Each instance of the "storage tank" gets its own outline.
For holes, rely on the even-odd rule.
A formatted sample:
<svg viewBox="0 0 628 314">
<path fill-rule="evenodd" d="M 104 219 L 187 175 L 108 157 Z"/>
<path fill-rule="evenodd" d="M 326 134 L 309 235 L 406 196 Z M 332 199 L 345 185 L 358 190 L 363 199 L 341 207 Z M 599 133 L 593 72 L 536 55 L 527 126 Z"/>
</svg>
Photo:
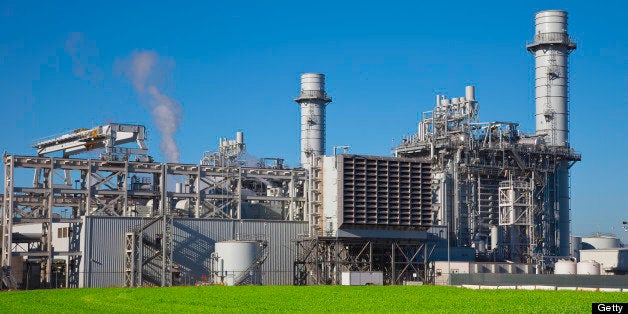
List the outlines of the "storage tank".
<svg viewBox="0 0 628 314">
<path fill-rule="evenodd" d="M 499 231 L 498 226 L 491 226 L 490 231 L 491 229 L 491 249 L 494 253 L 498 249 L 499 241 Z"/>
<path fill-rule="evenodd" d="M 478 252 L 483 253 L 485 253 L 487 249 L 486 248 L 486 241 L 482 240 L 481 239 L 478 243 Z"/>
<path fill-rule="evenodd" d="M 594 261 L 583 261 L 577 263 L 577 274 L 580 275 L 600 275 L 600 264 Z"/>
<path fill-rule="evenodd" d="M 571 256 L 577 260 L 575 261 L 580 261 L 580 256 L 579 252 L 582 247 L 582 237 L 578 236 L 572 236 L 571 239 L 571 247 L 570 252 L 571 250 Z"/>
<path fill-rule="evenodd" d="M 180 200 L 175 203 L 175 208 L 177 212 L 185 212 L 189 211 L 190 207 L 190 203 L 189 199 L 184 199 L 186 200 Z"/>
<path fill-rule="evenodd" d="M 554 272 L 554 274 L 561 275 L 573 275 L 577 274 L 577 267 L 576 262 L 568 260 L 561 260 L 557 262 L 556 261 Z"/>
<path fill-rule="evenodd" d="M 261 274 L 259 266 L 251 269 L 247 270 L 256 260 L 260 256 L 261 250 L 261 244 L 257 241 L 246 241 L 232 240 L 230 241 L 217 242 L 215 245 L 215 251 L 212 260 L 212 269 L 215 283 L 221 283 L 230 286 L 238 284 L 239 281 L 245 277 L 250 276 L 250 281 L 247 280 L 247 283 L 254 284 L 261 284 Z"/>
<path fill-rule="evenodd" d="M 612 236 L 593 236 L 589 237 L 582 237 L 581 244 L 581 249 L 585 250 L 586 249 L 612 249 L 621 247 L 620 243 L 621 243 L 619 238 Z"/>
</svg>

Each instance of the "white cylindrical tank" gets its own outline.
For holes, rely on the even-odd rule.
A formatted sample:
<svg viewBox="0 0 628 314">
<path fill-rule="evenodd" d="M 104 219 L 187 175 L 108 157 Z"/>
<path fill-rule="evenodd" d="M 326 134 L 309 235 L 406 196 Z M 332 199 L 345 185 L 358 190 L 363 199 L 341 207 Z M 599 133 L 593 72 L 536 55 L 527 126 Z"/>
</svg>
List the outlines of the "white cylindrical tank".
<svg viewBox="0 0 628 314">
<path fill-rule="evenodd" d="M 499 243 L 499 231 L 498 226 L 491 226 L 490 231 L 491 229 L 491 250 L 495 251 L 498 247 Z"/>
<path fill-rule="evenodd" d="M 183 183 L 178 182 L 177 184 L 176 182 L 175 188 L 175 192 L 178 193 L 183 193 Z"/>
<path fill-rule="evenodd" d="M 236 143 L 239 144 L 243 144 L 244 142 L 244 137 L 243 132 L 238 131 L 237 133 L 236 131 Z"/>
<path fill-rule="evenodd" d="M 556 261 L 554 272 L 554 274 L 561 275 L 573 275 L 577 274 L 577 266 L 576 262 L 568 260 L 561 260 L 557 262 Z"/>
<path fill-rule="evenodd" d="M 479 240 L 478 242 L 478 246 L 477 251 L 481 253 L 485 253 L 486 251 L 486 242 L 483 240 Z"/>
<path fill-rule="evenodd" d="M 235 285 L 242 276 L 248 276 L 244 272 L 256 261 L 261 251 L 261 247 L 258 241 L 244 241 L 232 240 L 230 241 L 217 242 L 215 245 L 215 257 L 212 268 L 217 274 L 222 283 L 229 286 Z M 252 284 L 261 284 L 261 275 L 259 267 L 250 271 L 251 280 Z"/>
<path fill-rule="evenodd" d="M 621 242 L 619 238 L 611 236 L 593 236 L 589 237 L 582 237 L 581 241 L 581 245 L 582 249 L 612 249 L 621 247 Z"/>
<path fill-rule="evenodd" d="M 301 166 L 308 170 L 311 166 L 312 159 L 325 154 L 325 112 L 326 106 L 331 100 L 327 95 L 325 91 L 325 75 L 316 73 L 306 73 L 301 75 L 301 89 L 300 96 L 295 101 L 300 104 L 301 112 Z"/>
<path fill-rule="evenodd" d="M 475 87 L 473 86 L 466 86 L 465 89 L 465 96 L 466 100 L 470 100 L 471 101 L 475 100 Z"/>
<path fill-rule="evenodd" d="M 571 247 L 570 252 L 571 250 L 571 256 L 575 258 L 577 262 L 578 260 L 579 262 L 579 252 L 581 248 L 582 237 L 578 236 L 572 236 L 571 239 Z"/>
<path fill-rule="evenodd" d="M 183 200 L 176 201 L 175 208 L 177 211 L 188 211 L 190 207 L 190 201 L 187 199 Z"/>
<path fill-rule="evenodd" d="M 577 274 L 580 275 L 600 275 L 600 264 L 594 261 L 582 261 L 577 263 Z"/>
</svg>

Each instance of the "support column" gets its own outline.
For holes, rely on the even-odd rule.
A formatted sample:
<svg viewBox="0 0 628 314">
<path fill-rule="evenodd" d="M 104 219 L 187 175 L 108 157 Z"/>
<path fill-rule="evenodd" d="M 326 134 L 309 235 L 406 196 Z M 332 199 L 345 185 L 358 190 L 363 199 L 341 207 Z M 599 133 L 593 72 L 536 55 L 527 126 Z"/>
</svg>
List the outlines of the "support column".
<svg viewBox="0 0 628 314">
<path fill-rule="evenodd" d="M 4 161 L 5 165 L 4 178 L 4 193 L 2 213 L 2 247 L 1 270 L 0 276 L 1 276 L 0 288 L 4 287 L 13 289 L 15 286 L 11 271 L 12 243 L 13 212 L 14 182 L 14 159 L 11 157 L 5 157 Z"/>
</svg>

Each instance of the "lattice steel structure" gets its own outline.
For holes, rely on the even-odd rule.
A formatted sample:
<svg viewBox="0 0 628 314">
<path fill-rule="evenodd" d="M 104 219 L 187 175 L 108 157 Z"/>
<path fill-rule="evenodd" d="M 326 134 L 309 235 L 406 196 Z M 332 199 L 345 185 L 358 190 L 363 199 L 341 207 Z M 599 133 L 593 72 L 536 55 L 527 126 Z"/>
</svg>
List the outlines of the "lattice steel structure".
<svg viewBox="0 0 628 314">
<path fill-rule="evenodd" d="M 392 285 L 401 284 L 405 281 L 420 281 L 424 283 L 433 283 L 434 275 L 432 266 L 428 261 L 435 247 L 432 243 L 425 238 L 421 239 L 408 239 L 398 238 L 394 239 L 376 238 L 319 237 L 300 238 L 296 241 L 297 249 L 297 258 L 294 264 L 294 285 L 339 285 L 341 281 L 341 273 L 347 271 L 383 271 L 384 284 Z"/>
<path fill-rule="evenodd" d="M 534 224 L 533 201 L 534 184 L 529 182 L 510 180 L 501 181 L 499 188 L 499 225 L 502 229 L 504 235 L 503 246 L 500 248 L 514 259 L 521 260 L 527 256 L 531 256 L 536 249 L 535 233 L 533 229 Z"/>
<path fill-rule="evenodd" d="M 416 134 L 404 139 L 394 152 L 398 156 L 430 159 L 433 176 L 434 209 L 437 213 L 436 224 L 449 225 L 452 245 L 462 247 L 474 246 L 480 240 L 488 244 L 492 226 L 499 226 L 499 192 L 501 183 L 511 179 L 531 187 L 530 203 L 527 212 L 532 221 L 531 234 L 526 245 L 532 251 L 522 254 L 516 250 L 500 251 L 498 258 L 512 259 L 516 261 L 529 261 L 544 255 L 560 255 L 563 239 L 570 236 L 558 228 L 559 221 L 564 221 L 564 210 L 560 210 L 557 205 L 565 195 L 556 191 L 564 188 L 559 181 L 558 174 L 564 166 L 570 167 L 582 157 L 571 148 L 546 144 L 543 136 L 529 136 L 518 130 L 518 124 L 509 122 L 478 122 L 479 107 L 473 86 L 468 86 L 464 97 L 448 99 L 439 95 L 433 110 L 424 113 Z M 500 238 L 489 242 L 501 244 L 510 237 L 503 226 L 498 234 Z"/>
<path fill-rule="evenodd" d="M 173 221 L 173 215 L 163 215 L 154 218 L 148 221 L 141 226 L 130 230 L 125 235 L 124 270 L 125 280 L 125 286 L 129 287 L 144 286 L 172 286 L 173 280 Z M 157 229 L 150 232 L 145 232 L 150 228 Z"/>
<path fill-rule="evenodd" d="M 2 223 L 2 269 L 10 275 L 11 256 L 24 256 L 40 259 L 42 267 L 42 286 L 50 285 L 52 272 L 52 260 L 57 256 L 69 256 L 69 276 L 72 287 L 78 284 L 78 267 L 82 255 L 79 243 L 83 216 L 154 217 L 245 218 L 248 212 L 263 206 L 276 210 L 272 219 L 301 220 L 308 216 L 306 209 L 306 172 L 301 169 L 288 169 L 225 167 L 202 165 L 98 160 L 28 156 L 4 155 L 5 169 Z M 41 240 L 37 246 L 27 251 L 18 250 L 13 241 L 14 226 L 26 223 L 42 223 Z M 56 251 L 52 249 L 52 226 L 59 223 L 70 224 L 73 232 L 69 251 Z M 31 186 L 23 186 L 17 178 L 16 171 L 34 177 Z M 172 189 L 168 182 L 185 182 L 185 189 L 178 191 Z M 164 258 L 164 265 L 168 265 L 168 259 Z"/>
</svg>

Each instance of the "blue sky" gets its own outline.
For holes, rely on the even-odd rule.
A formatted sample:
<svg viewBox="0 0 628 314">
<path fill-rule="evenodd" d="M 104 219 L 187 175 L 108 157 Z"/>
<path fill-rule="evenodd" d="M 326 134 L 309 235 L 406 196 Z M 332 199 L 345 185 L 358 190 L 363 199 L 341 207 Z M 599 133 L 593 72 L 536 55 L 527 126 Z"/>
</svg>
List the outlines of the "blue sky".
<svg viewBox="0 0 628 314">
<path fill-rule="evenodd" d="M 134 87 L 133 80 L 119 67 L 135 53 L 149 52 L 157 56 L 161 67 L 156 75 L 160 92 L 181 105 L 181 126 L 174 135 L 182 162 L 197 163 L 203 151 L 215 149 L 219 137 L 233 137 L 236 131 L 244 131 L 249 153 L 258 157 L 282 157 L 291 165 L 298 164 L 298 106 L 292 101 L 299 91 L 299 75 L 304 72 L 319 72 L 327 74 L 327 91 L 334 99 L 327 111 L 328 151 L 335 145 L 350 145 L 354 154 L 389 155 L 393 140 L 414 132 L 419 114 L 432 108 L 435 94 L 463 97 L 465 85 L 476 85 L 482 120 L 508 120 L 521 123 L 524 130 L 534 130 L 533 58 L 525 49 L 525 42 L 533 37 L 535 11 L 560 8 L 569 11 L 569 32 L 579 45 L 570 58 L 571 144 L 583 154 L 583 160 L 572 168 L 572 224 L 574 233 L 615 232 L 628 241 L 618 222 L 628 220 L 626 146 L 628 108 L 626 50 L 625 1 L 551 1 L 507 1 L 485 2 L 462 1 L 352 2 L 330 1 L 303 2 L 293 1 L 208 1 L 171 4 L 157 1 L 60 2 L 0 1 L 0 149 L 12 154 L 33 154 L 33 140 L 77 128 L 112 122 L 145 124 L 149 129 L 151 154 L 158 160 L 165 160 L 158 147 L 161 139 L 150 113 L 151 101 Z"/>
</svg>

